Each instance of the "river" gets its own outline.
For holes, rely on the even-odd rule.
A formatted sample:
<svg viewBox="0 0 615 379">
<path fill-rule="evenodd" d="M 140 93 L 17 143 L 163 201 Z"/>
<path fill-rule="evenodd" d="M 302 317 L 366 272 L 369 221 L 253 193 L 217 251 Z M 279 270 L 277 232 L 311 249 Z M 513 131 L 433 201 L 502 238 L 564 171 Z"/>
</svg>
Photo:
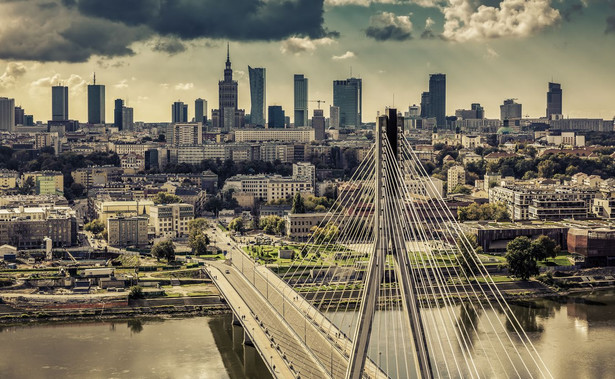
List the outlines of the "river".
<svg viewBox="0 0 615 379">
<path fill-rule="evenodd" d="M 143 320 L 38 324 L 0 328 L 0 378 L 269 378 L 265 365 L 254 348 L 242 345 L 242 333 L 240 327 L 232 326 L 230 315 L 160 320 Z M 565 302 L 538 300 L 512 306 L 513 310 L 555 378 L 574 379 L 615 378 L 615 291 L 608 291 L 570 298 Z M 484 319 L 484 314 L 463 314 L 461 308 L 453 309 L 461 322 L 471 319 Z M 486 365 L 486 360 L 494 357 L 481 357 L 476 352 L 478 365 Z M 508 377 L 511 372 L 486 375 L 486 377 Z M 391 328 L 388 332 L 391 342 L 399 331 Z M 379 355 L 372 345 L 371 357 L 376 361 Z M 395 377 L 407 377 L 403 372 Z"/>
</svg>

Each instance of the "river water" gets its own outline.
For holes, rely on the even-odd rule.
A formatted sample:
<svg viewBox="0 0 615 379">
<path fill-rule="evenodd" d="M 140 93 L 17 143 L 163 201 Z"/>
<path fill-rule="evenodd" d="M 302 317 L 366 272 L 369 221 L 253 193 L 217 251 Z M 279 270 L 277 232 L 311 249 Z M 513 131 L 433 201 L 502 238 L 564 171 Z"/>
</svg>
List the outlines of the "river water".
<svg viewBox="0 0 615 379">
<path fill-rule="evenodd" d="M 269 377 L 267 369 L 254 348 L 242 345 L 242 329 L 231 325 L 230 315 L 162 320 L 132 320 L 128 321 L 49 324 L 4 327 L 0 329 L 0 378 L 265 378 Z M 574 379 L 615 378 L 615 290 L 571 298 L 566 302 L 539 300 L 511 307 L 555 378 Z M 462 314 L 460 307 L 453 310 L 462 322 L 487 316 Z M 485 374 L 485 377 L 515 377 L 509 372 Z M 478 365 L 484 365 L 491 357 L 481 357 L 476 352 Z M 386 333 L 392 338 L 399 330 L 390 329 Z M 372 347 L 371 357 L 375 360 L 379 353 Z M 403 372 L 395 377 L 408 377 Z M 381 330 L 378 338 L 383 338 Z"/>
</svg>

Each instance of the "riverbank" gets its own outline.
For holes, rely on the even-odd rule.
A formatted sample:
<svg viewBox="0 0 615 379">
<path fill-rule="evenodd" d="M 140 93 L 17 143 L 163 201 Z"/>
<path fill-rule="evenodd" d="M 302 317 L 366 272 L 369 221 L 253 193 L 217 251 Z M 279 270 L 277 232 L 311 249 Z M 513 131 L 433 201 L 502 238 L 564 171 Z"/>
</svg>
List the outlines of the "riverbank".
<svg viewBox="0 0 615 379">
<path fill-rule="evenodd" d="M 38 322 L 79 321 L 126 319 L 137 317 L 147 318 L 151 317 L 160 318 L 205 316 L 223 314 L 230 312 L 228 305 L 217 296 L 207 296 L 203 297 L 192 297 L 165 299 L 141 299 L 110 302 L 92 302 L 76 304 L 51 305 L 35 307 L 4 303 L 0 304 L 0 325 L 21 324 L 25 323 Z"/>
</svg>

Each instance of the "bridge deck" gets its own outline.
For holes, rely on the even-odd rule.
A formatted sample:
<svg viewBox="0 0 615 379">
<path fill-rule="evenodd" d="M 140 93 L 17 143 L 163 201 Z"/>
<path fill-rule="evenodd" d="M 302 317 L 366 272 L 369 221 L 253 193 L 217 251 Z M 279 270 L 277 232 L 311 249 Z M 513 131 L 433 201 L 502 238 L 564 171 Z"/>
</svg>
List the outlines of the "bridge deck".
<svg viewBox="0 0 615 379">
<path fill-rule="evenodd" d="M 315 310 L 311 304 L 298 295 L 282 280 L 263 266 L 256 264 L 238 248 L 234 247 L 229 256 L 231 264 L 217 262 L 210 264 L 225 276 L 225 280 L 233 287 L 220 286 L 221 276 L 214 274 L 214 281 L 237 315 L 247 309 L 240 310 L 240 302 L 235 303 L 236 297 L 227 296 L 227 291 L 235 292 L 255 316 L 252 316 L 273 339 L 277 354 L 280 358 L 285 356 L 288 367 L 292 367 L 301 378 L 316 378 L 331 377 L 337 379 L 345 378 L 349 355 L 353 344 L 337 327 Z M 388 377 L 369 359 L 366 363 L 365 377 Z M 271 341 L 256 339 L 255 344 L 271 343 Z M 274 372 L 275 377 L 285 377 Z M 265 352 L 264 360 L 268 358 Z"/>
</svg>

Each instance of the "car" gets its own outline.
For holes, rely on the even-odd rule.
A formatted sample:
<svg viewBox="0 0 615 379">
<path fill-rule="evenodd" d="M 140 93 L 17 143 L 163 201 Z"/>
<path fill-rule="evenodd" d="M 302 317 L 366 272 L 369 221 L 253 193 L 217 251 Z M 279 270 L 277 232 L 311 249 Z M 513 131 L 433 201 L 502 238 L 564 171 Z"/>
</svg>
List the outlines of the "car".
<svg viewBox="0 0 615 379">
<path fill-rule="evenodd" d="M 225 272 L 225 274 L 230 274 L 230 270 L 226 269 Z"/>
<path fill-rule="evenodd" d="M 231 245 L 230 242 L 227 242 L 227 245 L 230 246 Z"/>
</svg>

